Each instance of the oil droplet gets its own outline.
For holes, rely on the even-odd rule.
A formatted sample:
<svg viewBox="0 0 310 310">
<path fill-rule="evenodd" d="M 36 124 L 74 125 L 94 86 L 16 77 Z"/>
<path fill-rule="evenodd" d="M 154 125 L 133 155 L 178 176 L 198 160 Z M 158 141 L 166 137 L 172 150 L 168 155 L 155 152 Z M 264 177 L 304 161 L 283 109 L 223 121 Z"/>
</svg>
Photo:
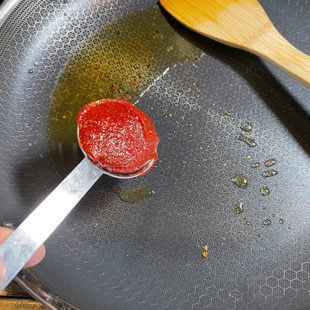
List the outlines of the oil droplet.
<svg viewBox="0 0 310 310">
<path fill-rule="evenodd" d="M 162 117 L 166 119 L 171 117 L 173 115 L 169 112 L 171 111 L 166 110 L 162 113 Z"/>
<path fill-rule="evenodd" d="M 241 133 L 239 133 L 236 138 L 236 139 L 245 143 L 249 146 L 251 147 L 255 147 L 256 145 L 256 144 L 253 138 L 248 137 L 244 135 Z"/>
<path fill-rule="evenodd" d="M 238 186 L 243 189 L 245 189 L 248 185 L 248 179 L 244 176 L 240 174 L 237 174 L 237 175 L 233 177 L 231 181 Z"/>
<path fill-rule="evenodd" d="M 30 74 L 32 74 L 34 72 L 33 69 L 29 69 L 28 72 Z"/>
<path fill-rule="evenodd" d="M 249 122 L 246 122 L 244 123 L 239 127 L 244 131 L 249 132 L 253 129 L 253 125 Z"/>
<path fill-rule="evenodd" d="M 284 224 L 284 219 L 280 218 L 279 220 L 279 224 Z"/>
<path fill-rule="evenodd" d="M 267 177 L 271 177 L 276 175 L 279 173 L 275 170 L 271 169 L 271 170 L 264 171 L 262 174 L 262 176 L 266 178 Z"/>
<path fill-rule="evenodd" d="M 251 162 L 251 167 L 253 168 L 257 168 L 261 165 L 257 162 L 253 162 L 252 164 Z"/>
<path fill-rule="evenodd" d="M 239 201 L 238 202 L 238 203 L 233 206 L 233 207 L 235 214 L 241 214 L 244 210 L 243 206 L 243 202 Z"/>
<path fill-rule="evenodd" d="M 271 193 L 270 192 L 269 188 L 265 185 L 261 187 L 260 190 L 260 191 L 263 196 L 267 196 Z"/>
<path fill-rule="evenodd" d="M 264 162 L 265 167 L 270 167 L 276 164 L 276 159 L 272 158 L 273 159 L 269 159 Z"/>
<path fill-rule="evenodd" d="M 145 186 L 147 187 L 143 187 L 130 191 L 117 190 L 115 191 L 119 198 L 123 201 L 131 203 L 135 203 L 154 194 L 154 192 L 151 187 Z"/>
<path fill-rule="evenodd" d="M 263 225 L 268 226 L 272 224 L 270 223 L 272 223 L 270 219 L 266 219 L 263 221 Z"/>
</svg>

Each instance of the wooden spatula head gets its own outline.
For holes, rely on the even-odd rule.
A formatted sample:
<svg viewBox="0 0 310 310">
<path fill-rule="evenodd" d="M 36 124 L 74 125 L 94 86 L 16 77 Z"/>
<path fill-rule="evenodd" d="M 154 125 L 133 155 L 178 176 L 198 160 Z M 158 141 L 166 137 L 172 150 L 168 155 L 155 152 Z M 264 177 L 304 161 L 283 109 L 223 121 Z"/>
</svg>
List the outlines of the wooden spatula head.
<svg viewBox="0 0 310 310">
<path fill-rule="evenodd" d="M 255 38 L 267 28 L 273 27 L 273 26 L 260 4 L 255 0 L 161 0 L 160 3 L 170 14 L 187 27 L 199 33 L 228 45 L 241 48 L 248 47 Z"/>
<path fill-rule="evenodd" d="M 161 5 L 173 16 L 180 22 L 192 30 L 227 45 L 243 49 L 253 53 L 270 61 L 309 87 L 310 87 L 310 57 L 295 48 L 281 36 L 272 23 L 262 7 L 257 0 L 160 0 Z"/>
</svg>

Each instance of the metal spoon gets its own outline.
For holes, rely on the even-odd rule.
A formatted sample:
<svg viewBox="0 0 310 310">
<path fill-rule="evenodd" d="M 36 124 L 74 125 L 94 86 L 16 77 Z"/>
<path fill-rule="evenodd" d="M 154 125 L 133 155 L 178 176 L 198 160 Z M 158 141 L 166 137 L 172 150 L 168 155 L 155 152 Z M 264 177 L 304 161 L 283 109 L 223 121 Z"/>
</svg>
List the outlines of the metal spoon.
<svg viewBox="0 0 310 310">
<path fill-rule="evenodd" d="M 78 165 L 45 199 L 18 227 L 0 247 L 0 255 L 3 259 L 5 264 L 5 273 L 0 284 L 0 291 L 4 290 L 29 260 L 40 246 L 43 244 L 81 199 L 102 175 L 105 174 L 115 178 L 124 179 L 130 179 L 142 175 L 152 167 L 154 160 L 149 160 L 140 170 L 130 174 L 121 175 L 112 173 L 102 169 L 90 160 L 81 147 L 85 157 Z"/>
</svg>

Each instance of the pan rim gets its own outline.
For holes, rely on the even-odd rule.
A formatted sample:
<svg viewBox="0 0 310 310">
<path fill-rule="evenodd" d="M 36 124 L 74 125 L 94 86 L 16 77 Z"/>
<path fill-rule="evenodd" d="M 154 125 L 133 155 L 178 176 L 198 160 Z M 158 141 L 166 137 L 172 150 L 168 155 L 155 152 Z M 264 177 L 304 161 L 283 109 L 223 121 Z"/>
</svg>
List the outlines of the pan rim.
<svg viewBox="0 0 310 310">
<path fill-rule="evenodd" d="M 34 276 L 30 270 L 24 269 L 15 277 L 14 281 L 24 290 L 32 297 L 36 300 L 40 302 L 48 308 L 48 309 L 53 310 L 65 309 L 72 310 L 80 310 L 75 306 L 74 306 L 59 296 L 53 293 L 46 287 Z"/>
</svg>

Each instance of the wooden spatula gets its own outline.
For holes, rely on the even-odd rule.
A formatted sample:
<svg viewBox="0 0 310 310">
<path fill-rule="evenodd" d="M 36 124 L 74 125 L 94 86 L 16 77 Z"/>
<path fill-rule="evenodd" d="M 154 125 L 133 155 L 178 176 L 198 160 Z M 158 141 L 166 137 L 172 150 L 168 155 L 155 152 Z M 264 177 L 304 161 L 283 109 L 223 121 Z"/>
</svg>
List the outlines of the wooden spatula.
<svg viewBox="0 0 310 310">
<path fill-rule="evenodd" d="M 160 0 L 161 5 L 173 16 L 180 22 L 192 30 L 224 44 L 245 50 L 255 54 L 268 60 L 310 88 L 310 57 L 292 46 L 274 27 L 264 10 L 256 0 Z"/>
</svg>

